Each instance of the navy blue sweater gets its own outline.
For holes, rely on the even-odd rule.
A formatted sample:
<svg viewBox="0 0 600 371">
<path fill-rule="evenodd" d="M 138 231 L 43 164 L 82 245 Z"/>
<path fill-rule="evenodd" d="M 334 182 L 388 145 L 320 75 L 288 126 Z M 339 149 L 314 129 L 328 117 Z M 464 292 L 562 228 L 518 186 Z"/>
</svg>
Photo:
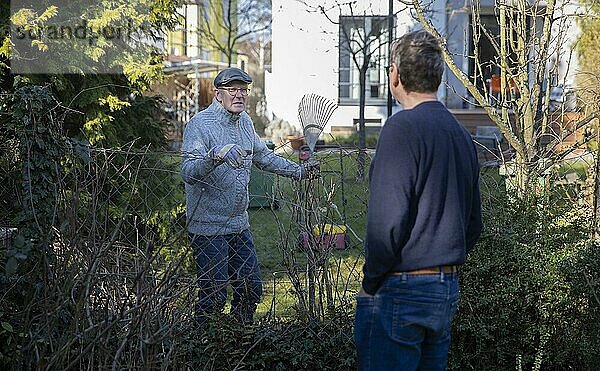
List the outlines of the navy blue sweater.
<svg viewBox="0 0 600 371">
<path fill-rule="evenodd" d="M 400 111 L 388 119 L 380 134 L 375 155 L 370 170 L 368 219 L 365 246 L 365 258 L 363 288 L 369 294 L 374 295 L 390 272 L 402 272 L 442 265 L 459 265 L 464 263 L 466 254 L 478 240 L 482 227 L 479 187 L 479 168 L 475 147 L 470 135 L 458 122 L 442 103 L 435 101 L 423 102 L 412 109 Z"/>
</svg>

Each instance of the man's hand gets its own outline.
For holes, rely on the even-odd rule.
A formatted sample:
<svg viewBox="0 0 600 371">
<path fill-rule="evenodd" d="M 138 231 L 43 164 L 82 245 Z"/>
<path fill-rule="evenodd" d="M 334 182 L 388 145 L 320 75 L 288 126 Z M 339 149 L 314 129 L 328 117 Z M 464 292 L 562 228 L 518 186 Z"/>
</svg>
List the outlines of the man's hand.
<svg viewBox="0 0 600 371">
<path fill-rule="evenodd" d="M 310 160 L 301 165 L 302 166 L 301 173 L 301 179 L 307 179 L 311 180 L 320 177 L 320 165 L 318 161 L 314 160 Z"/>
<path fill-rule="evenodd" d="M 235 144 L 226 144 L 228 145 L 214 147 L 209 151 L 209 155 L 213 160 L 219 164 L 224 162 L 233 168 L 239 168 L 243 166 L 243 160 L 246 155 L 246 151 L 243 150 L 239 145 Z"/>
</svg>

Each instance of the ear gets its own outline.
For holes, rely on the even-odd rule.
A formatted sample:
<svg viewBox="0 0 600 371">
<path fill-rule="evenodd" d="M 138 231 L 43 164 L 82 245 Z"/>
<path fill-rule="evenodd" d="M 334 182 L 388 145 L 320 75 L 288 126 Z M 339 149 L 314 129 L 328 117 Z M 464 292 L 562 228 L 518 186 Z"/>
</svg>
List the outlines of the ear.
<svg viewBox="0 0 600 371">
<path fill-rule="evenodd" d="M 221 93 L 218 89 L 215 89 L 214 92 L 214 96 L 218 102 L 222 102 L 222 100 L 220 96 L 220 92 Z"/>
<path fill-rule="evenodd" d="M 390 83 L 393 87 L 397 88 L 400 84 L 400 80 L 397 66 L 394 64 L 393 63 L 391 68 L 392 70 L 389 75 Z"/>
</svg>

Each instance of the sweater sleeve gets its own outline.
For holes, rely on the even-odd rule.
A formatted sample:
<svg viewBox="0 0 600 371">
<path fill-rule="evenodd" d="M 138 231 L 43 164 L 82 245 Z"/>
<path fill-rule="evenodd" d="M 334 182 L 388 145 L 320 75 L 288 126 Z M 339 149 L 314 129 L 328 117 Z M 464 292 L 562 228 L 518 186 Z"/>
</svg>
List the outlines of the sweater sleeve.
<svg viewBox="0 0 600 371">
<path fill-rule="evenodd" d="M 254 133 L 253 146 L 253 162 L 259 169 L 275 173 L 279 175 L 296 179 L 300 179 L 301 175 L 301 166 L 276 154 L 265 146 L 267 145 L 260 139 L 256 133 Z"/>
<path fill-rule="evenodd" d="M 184 182 L 191 185 L 200 181 L 215 168 L 215 163 L 207 154 L 209 150 L 206 146 L 198 129 L 199 123 L 194 118 L 186 124 L 184 132 L 181 152 L 183 157 L 182 162 L 181 175 Z"/>
<path fill-rule="evenodd" d="M 375 156 L 371 165 L 370 174 L 369 201 L 365 247 L 365 263 L 363 267 L 364 276 L 362 285 L 367 294 L 375 294 L 395 264 L 401 260 L 400 254 L 403 246 L 410 236 L 412 215 L 415 211 L 414 188 L 417 172 L 417 153 L 415 139 L 405 127 L 401 132 L 399 122 L 390 122 L 384 126 L 380 135 Z"/>
</svg>

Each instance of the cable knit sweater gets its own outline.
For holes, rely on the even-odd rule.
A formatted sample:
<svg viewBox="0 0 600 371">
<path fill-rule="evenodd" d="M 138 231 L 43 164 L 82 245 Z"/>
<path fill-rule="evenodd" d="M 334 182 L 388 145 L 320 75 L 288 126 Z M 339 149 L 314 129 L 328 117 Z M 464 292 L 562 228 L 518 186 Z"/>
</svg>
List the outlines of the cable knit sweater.
<svg viewBox="0 0 600 371">
<path fill-rule="evenodd" d="M 186 201 L 187 227 L 190 233 L 207 236 L 237 233 L 249 228 L 249 223 L 247 209 L 249 201 L 248 188 L 251 166 L 253 162 L 258 168 L 284 176 L 299 179 L 301 175 L 301 166 L 279 156 L 268 149 L 255 132 L 251 119 L 247 113 L 235 114 L 228 111 L 214 98 L 212 104 L 206 109 L 193 116 L 185 127 L 182 148 L 183 160 L 181 174 L 185 183 Z M 239 144 L 249 154 L 245 159 L 244 164 L 240 169 L 235 169 L 226 164 L 215 163 L 207 154 L 211 148 L 231 143 Z"/>
</svg>

